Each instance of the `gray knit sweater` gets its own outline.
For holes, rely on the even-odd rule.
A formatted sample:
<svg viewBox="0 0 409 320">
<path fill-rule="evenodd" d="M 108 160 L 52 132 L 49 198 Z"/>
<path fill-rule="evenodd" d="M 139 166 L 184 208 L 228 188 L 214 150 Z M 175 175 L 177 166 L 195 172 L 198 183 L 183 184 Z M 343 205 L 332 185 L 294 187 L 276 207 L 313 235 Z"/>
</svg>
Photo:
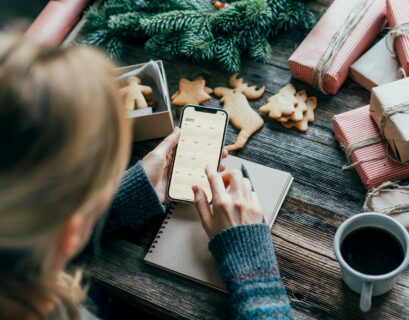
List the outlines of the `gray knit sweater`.
<svg viewBox="0 0 409 320">
<path fill-rule="evenodd" d="M 246 225 L 225 229 L 215 236 L 209 243 L 209 249 L 215 259 L 221 274 L 229 289 L 231 310 L 233 319 L 292 319 L 290 304 L 280 277 L 270 231 L 266 224 L 257 224 L 255 225 Z M 112 231 L 123 226 L 132 226 L 139 219 L 156 214 L 164 214 L 165 209 L 160 202 L 144 171 L 142 162 L 139 162 L 126 171 L 117 194 L 113 202 L 106 228 Z M 82 313 L 84 319 L 97 319 L 84 309 Z"/>
</svg>

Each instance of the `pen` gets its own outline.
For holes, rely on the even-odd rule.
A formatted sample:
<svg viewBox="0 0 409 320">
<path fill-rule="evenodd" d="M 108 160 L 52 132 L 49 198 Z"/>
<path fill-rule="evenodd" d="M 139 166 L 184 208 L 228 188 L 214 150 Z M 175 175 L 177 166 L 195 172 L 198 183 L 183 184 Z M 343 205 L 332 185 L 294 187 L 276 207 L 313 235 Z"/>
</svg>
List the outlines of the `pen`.
<svg viewBox="0 0 409 320">
<path fill-rule="evenodd" d="M 251 180 L 248 172 L 246 168 L 242 163 L 241 166 L 241 171 L 243 175 L 243 177 L 248 179 L 250 182 L 252 190 L 253 193 L 254 191 L 254 189 L 253 184 Z"/>
</svg>

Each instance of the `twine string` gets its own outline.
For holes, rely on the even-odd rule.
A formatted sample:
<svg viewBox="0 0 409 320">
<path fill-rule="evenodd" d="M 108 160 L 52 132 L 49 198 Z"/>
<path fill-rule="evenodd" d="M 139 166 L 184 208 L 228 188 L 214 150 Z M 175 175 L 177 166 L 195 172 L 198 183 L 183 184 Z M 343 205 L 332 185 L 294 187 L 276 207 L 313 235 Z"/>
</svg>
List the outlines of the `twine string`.
<svg viewBox="0 0 409 320">
<path fill-rule="evenodd" d="M 344 21 L 333 36 L 329 44 L 315 67 L 313 71 L 313 86 L 315 87 L 323 93 L 327 94 L 324 88 L 324 77 L 330 67 L 333 63 L 336 56 L 342 46 L 365 14 L 370 6 L 374 0 L 361 0 L 351 11 Z"/>
<path fill-rule="evenodd" d="M 346 155 L 348 164 L 342 166 L 342 170 L 347 170 L 353 168 L 362 163 L 370 161 L 379 160 L 386 158 L 396 163 L 400 164 L 409 165 L 409 163 L 398 160 L 392 153 L 388 144 L 386 144 L 385 155 L 381 156 L 377 156 L 365 158 L 352 163 L 352 153 L 356 150 L 362 148 L 384 141 L 384 135 L 385 127 L 390 118 L 394 115 L 400 113 L 405 113 L 409 112 L 409 102 L 405 102 L 393 106 L 388 108 L 384 108 L 381 116 L 380 129 L 381 133 L 375 136 L 357 142 L 351 143 L 346 150 Z"/>
<path fill-rule="evenodd" d="M 386 39 L 386 44 L 387 48 L 391 53 L 393 57 L 396 57 L 395 41 L 397 37 L 407 35 L 405 36 L 409 36 L 409 22 L 400 25 L 390 30 Z"/>
<path fill-rule="evenodd" d="M 373 207 L 372 203 L 372 199 L 377 196 L 378 196 L 383 192 L 397 192 L 409 195 L 409 186 L 403 186 L 393 182 L 388 181 L 383 183 L 379 186 L 372 189 L 368 192 L 363 206 L 364 211 L 375 211 L 383 213 L 389 215 L 395 215 L 409 211 L 409 203 L 406 204 L 396 205 L 382 209 L 381 211 Z"/>
<path fill-rule="evenodd" d="M 401 103 L 388 108 L 383 108 L 383 111 L 381 116 L 380 129 L 383 136 L 384 132 L 387 121 L 388 123 L 389 118 L 398 113 L 405 113 L 409 112 L 409 100 L 405 102 Z"/>
<path fill-rule="evenodd" d="M 407 75 L 404 69 L 405 68 L 399 67 L 398 72 L 400 79 L 408 78 L 407 77 Z"/>
</svg>

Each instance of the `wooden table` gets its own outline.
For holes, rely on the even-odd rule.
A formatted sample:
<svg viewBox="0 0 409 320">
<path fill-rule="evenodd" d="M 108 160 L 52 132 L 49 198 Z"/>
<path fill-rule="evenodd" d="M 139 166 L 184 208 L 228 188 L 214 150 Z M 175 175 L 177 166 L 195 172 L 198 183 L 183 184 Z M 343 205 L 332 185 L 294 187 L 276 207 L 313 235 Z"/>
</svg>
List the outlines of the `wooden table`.
<svg viewBox="0 0 409 320">
<path fill-rule="evenodd" d="M 296 319 L 409 319 L 409 273 L 405 272 L 391 293 L 373 299 L 373 307 L 367 315 L 360 312 L 358 306 L 358 295 L 350 291 L 342 282 L 339 267 L 333 252 L 332 245 L 334 234 L 339 224 L 347 218 L 360 212 L 366 192 L 354 170 L 344 171 L 340 168 L 345 162 L 345 156 L 334 137 L 331 126 L 332 115 L 369 104 L 369 94 L 349 79 L 336 96 L 323 96 L 298 81 L 291 80 L 287 59 L 302 38 L 290 34 L 278 37 L 274 43 L 274 58 L 269 65 L 247 60 L 243 62 L 242 75 L 249 84 L 266 85 L 266 92 L 260 100 L 250 104 L 256 109 L 266 102 L 267 98 L 291 81 L 299 89 L 305 88 L 310 95 L 317 95 L 319 103 L 315 114 L 316 120 L 305 134 L 283 128 L 280 124 L 264 116 L 266 122 L 262 130 L 255 134 L 244 149 L 234 155 L 274 168 L 290 172 L 295 178 L 294 182 L 272 229 L 272 235 L 277 253 L 279 267 Z M 222 293 L 144 263 L 143 259 L 161 223 L 159 218 L 141 223 L 139 228 L 122 232 L 104 245 L 101 253 L 87 258 L 89 274 L 110 293 L 128 302 L 163 318 L 194 319 L 228 319 L 228 296 Z M 155 59 L 163 59 L 171 94 L 176 91 L 178 80 L 182 77 L 193 78 L 200 75 L 204 77 L 209 87 L 226 86 L 229 76 L 211 64 L 197 65 L 164 56 L 154 56 L 144 51 L 140 44 L 133 44 L 126 51 L 124 64 L 133 64 Z M 136 161 L 158 143 L 153 141 L 135 144 L 132 161 Z M 233 143 L 238 131 L 229 126 L 226 143 Z M 317 12 L 322 4 L 327 5 L 329 1 L 322 0 L 309 3 Z M 214 98 L 206 105 L 219 106 L 218 99 Z"/>
</svg>

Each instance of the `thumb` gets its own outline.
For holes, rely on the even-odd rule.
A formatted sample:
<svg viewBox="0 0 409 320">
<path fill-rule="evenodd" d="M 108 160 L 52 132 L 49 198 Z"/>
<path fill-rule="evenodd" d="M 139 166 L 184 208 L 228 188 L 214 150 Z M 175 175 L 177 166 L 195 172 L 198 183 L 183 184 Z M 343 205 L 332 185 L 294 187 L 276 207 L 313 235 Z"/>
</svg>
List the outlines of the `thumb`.
<svg viewBox="0 0 409 320">
<path fill-rule="evenodd" d="M 203 190 L 203 189 L 195 185 L 192 185 L 192 190 L 194 194 L 194 204 L 199 215 L 203 226 L 207 231 L 210 227 L 212 214 L 212 210 L 208 202 L 208 200 L 206 194 Z"/>
<path fill-rule="evenodd" d="M 179 140 L 181 132 L 179 128 L 175 127 L 172 133 L 168 136 L 157 146 L 156 150 L 160 155 L 165 156 L 171 153 L 177 144 Z"/>
</svg>

